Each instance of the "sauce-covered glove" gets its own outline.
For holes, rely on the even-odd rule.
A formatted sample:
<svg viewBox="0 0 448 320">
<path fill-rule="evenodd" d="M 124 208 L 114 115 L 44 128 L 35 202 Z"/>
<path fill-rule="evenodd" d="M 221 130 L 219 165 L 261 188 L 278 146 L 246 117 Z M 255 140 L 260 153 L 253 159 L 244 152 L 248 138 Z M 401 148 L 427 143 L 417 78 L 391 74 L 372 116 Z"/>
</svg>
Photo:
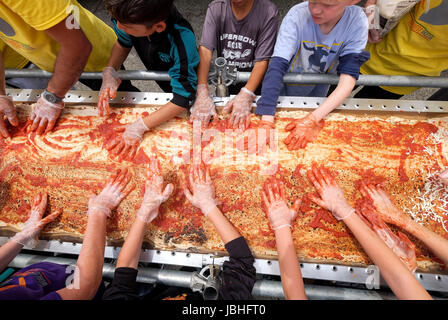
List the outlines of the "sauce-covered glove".
<svg viewBox="0 0 448 320">
<path fill-rule="evenodd" d="M 250 118 L 252 103 L 256 96 L 254 93 L 244 87 L 243 87 L 237 95 L 227 103 L 223 109 L 223 114 L 225 115 L 232 111 L 229 121 L 229 126 L 234 128 L 234 129 L 238 128 L 244 130 L 249 126 L 250 122 Z"/>
<path fill-rule="evenodd" d="M 322 166 L 318 168 L 316 164 L 312 164 L 312 170 L 307 172 L 308 179 L 309 179 L 317 190 L 321 198 L 311 195 L 309 196 L 311 200 L 320 206 L 330 211 L 336 219 L 341 220 L 345 219 L 355 212 L 355 209 L 348 204 L 344 196 L 344 193 L 328 170 Z"/>
<path fill-rule="evenodd" d="M 87 215 L 98 214 L 104 215 L 106 217 L 110 217 L 111 213 L 129 193 L 133 190 L 134 186 L 132 186 L 125 191 L 126 185 L 130 182 L 131 177 L 127 170 L 123 171 L 119 170 L 115 172 L 106 184 L 104 188 L 100 193 L 101 194 L 91 196 L 89 200 L 88 209 Z"/>
<path fill-rule="evenodd" d="M 54 127 L 64 107 L 64 103 L 63 102 L 56 104 L 52 103 L 41 97 L 34 106 L 31 118 L 32 123 L 31 127 L 31 131 L 37 131 L 38 136 L 39 135 L 50 132 Z"/>
<path fill-rule="evenodd" d="M 297 150 L 301 148 L 305 148 L 308 143 L 313 141 L 317 138 L 319 131 L 323 128 L 324 122 L 322 121 L 318 121 L 314 115 L 311 113 L 305 117 L 301 119 L 292 122 L 288 124 L 285 128 L 286 131 L 290 131 L 290 134 L 284 140 L 285 145 L 287 146 L 288 150 Z"/>
<path fill-rule="evenodd" d="M 209 124 L 211 119 L 217 117 L 216 108 L 210 95 L 208 86 L 205 84 L 200 84 L 197 88 L 197 94 L 196 99 L 191 110 L 190 122 L 200 121 L 202 128 L 206 128 Z"/>
<path fill-rule="evenodd" d="M 110 112 L 109 100 L 115 98 L 117 93 L 118 88 L 121 84 L 121 80 L 118 75 L 117 71 L 112 67 L 105 67 L 102 73 L 102 85 L 100 91 L 98 102 L 98 106 L 99 116 L 104 116 L 109 114 Z"/>
<path fill-rule="evenodd" d="M 360 191 L 363 196 L 370 199 L 372 202 L 374 207 L 381 217 L 385 222 L 393 224 L 400 227 L 405 228 L 410 218 L 394 205 L 386 192 L 380 187 L 375 186 L 371 185 L 367 185 L 363 183 L 361 186 Z"/>
<path fill-rule="evenodd" d="M 37 195 L 34 199 L 30 215 L 28 219 L 25 223 L 24 227 L 21 232 L 17 233 L 11 240 L 16 242 L 24 246 L 35 247 L 37 244 L 38 236 L 43 228 L 49 223 L 53 221 L 60 215 L 62 211 L 58 210 L 51 214 L 43 218 L 47 205 L 47 199 L 48 197 L 46 193 Z"/>
<path fill-rule="evenodd" d="M 142 118 L 138 118 L 138 120 L 131 124 L 119 127 L 114 129 L 116 133 L 124 132 L 123 134 L 115 138 L 111 143 L 106 146 L 106 149 L 110 151 L 112 155 L 116 156 L 120 159 L 133 159 L 141 142 L 146 131 L 150 130 L 145 124 Z"/>
<path fill-rule="evenodd" d="M 196 207 L 200 209 L 206 217 L 210 212 L 214 210 L 219 203 L 215 196 L 215 190 L 212 182 L 210 176 L 208 168 L 204 170 L 204 169 L 199 166 L 192 166 L 190 169 L 189 179 L 193 194 L 192 194 L 188 188 L 184 188 L 184 193 L 188 200 Z"/>
<path fill-rule="evenodd" d="M 270 182 L 266 183 L 265 187 L 262 193 L 262 197 L 272 230 L 278 230 L 285 227 L 291 227 L 292 222 L 294 221 L 296 217 L 301 204 L 301 199 L 296 199 L 291 210 L 288 206 L 286 202 L 285 188 L 283 183 L 274 178 L 274 180 Z"/>
<path fill-rule="evenodd" d="M 14 126 L 18 126 L 19 122 L 15 109 L 12 98 L 9 96 L 4 95 L 0 95 L 0 135 L 6 138 L 10 137 L 10 135 L 8 131 L 7 130 L 5 121 L 4 117 L 6 117 L 10 124 Z"/>
<path fill-rule="evenodd" d="M 157 217 L 159 208 L 162 203 L 168 200 L 174 189 L 174 187 L 172 184 L 168 184 L 163 191 L 163 184 L 164 180 L 162 174 L 160 164 L 156 158 L 152 158 L 150 163 L 147 165 L 146 174 L 145 192 L 143 201 L 137 213 L 137 218 L 141 220 L 146 223 L 149 223 Z"/>
</svg>

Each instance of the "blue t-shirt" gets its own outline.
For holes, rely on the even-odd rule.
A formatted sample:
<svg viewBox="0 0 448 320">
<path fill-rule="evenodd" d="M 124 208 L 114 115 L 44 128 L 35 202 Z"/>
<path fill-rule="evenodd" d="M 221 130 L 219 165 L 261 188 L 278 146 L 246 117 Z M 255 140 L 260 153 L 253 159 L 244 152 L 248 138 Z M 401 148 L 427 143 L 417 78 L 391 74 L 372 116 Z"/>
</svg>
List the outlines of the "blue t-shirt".
<svg viewBox="0 0 448 320">
<path fill-rule="evenodd" d="M 283 20 L 276 43 L 273 56 L 283 58 L 290 62 L 288 72 L 301 73 L 323 73 L 332 74 L 336 73 L 339 57 L 355 53 L 361 53 L 365 48 L 368 38 L 368 19 L 360 6 L 348 6 L 340 20 L 328 34 L 323 34 L 320 29 L 319 25 L 314 23 L 308 6 L 308 2 L 303 2 L 291 8 Z M 310 96 L 321 97 L 326 96 L 329 85 L 307 85 L 285 84 L 280 95 L 295 96 Z"/>
</svg>

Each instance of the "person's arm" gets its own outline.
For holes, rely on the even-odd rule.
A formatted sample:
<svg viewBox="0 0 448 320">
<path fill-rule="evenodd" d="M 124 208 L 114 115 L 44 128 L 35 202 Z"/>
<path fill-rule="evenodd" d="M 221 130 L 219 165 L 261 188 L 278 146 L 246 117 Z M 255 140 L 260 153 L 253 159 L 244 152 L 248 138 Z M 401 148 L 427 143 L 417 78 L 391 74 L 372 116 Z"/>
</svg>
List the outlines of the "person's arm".
<svg viewBox="0 0 448 320">
<path fill-rule="evenodd" d="M 54 73 L 47 86 L 47 91 L 53 93 L 59 97 L 64 97 L 76 82 L 83 71 L 92 50 L 92 45 L 84 33 L 80 28 L 67 29 L 65 19 L 53 27 L 44 31 L 49 35 L 49 36 L 60 44 L 60 48 L 54 69 Z"/>
<path fill-rule="evenodd" d="M 412 218 L 405 214 L 399 209 L 395 205 L 391 200 L 389 195 L 381 188 L 370 185 L 365 185 L 363 184 L 360 191 L 366 197 L 370 198 L 381 217 L 385 222 L 393 224 L 405 230 L 420 240 L 437 256 L 448 266 L 448 240 L 442 237 L 414 221 Z"/>
<path fill-rule="evenodd" d="M 151 158 L 146 170 L 146 178 L 144 199 L 137 213 L 137 216 L 122 248 L 116 265 L 117 268 L 127 267 L 128 268 L 137 268 L 141 250 L 144 234 L 147 228 L 147 225 L 153 221 L 158 215 L 158 209 L 163 202 L 167 201 L 175 187 L 169 183 L 163 190 L 163 178 L 160 164 L 156 158 Z"/>
<path fill-rule="evenodd" d="M 300 267 L 290 228 L 283 228 L 275 231 L 276 245 L 278 253 L 278 259 L 280 267 L 282 285 L 286 299 L 291 300 L 306 300 L 307 298 L 304 287 L 304 285 Z"/>
<path fill-rule="evenodd" d="M 128 194 L 132 191 L 133 187 L 125 189 L 131 178 L 126 171 L 119 171 L 113 175 L 99 195 L 91 197 L 89 201 L 88 220 L 87 226 L 84 237 L 82 248 L 77 261 L 77 266 L 74 276 L 74 283 L 67 287 L 57 291 L 60 297 L 65 300 L 85 300 L 92 299 L 95 295 L 99 287 L 102 280 L 102 270 L 104 262 L 104 254 L 106 238 L 106 221 L 112 212 Z"/>
<path fill-rule="evenodd" d="M 384 279 L 396 296 L 400 299 L 431 299 L 431 297 L 399 258 L 361 219 L 358 215 L 354 214 L 356 210 L 347 203 L 342 190 L 337 184 L 334 178 L 326 168 L 322 167 L 318 168 L 314 163 L 312 169 L 307 174 L 309 179 L 317 190 L 320 197 L 314 196 L 310 196 L 311 200 L 320 206 L 330 211 L 339 220 L 343 220 L 367 254 L 379 268 Z"/>
<path fill-rule="evenodd" d="M 243 300 L 252 299 L 252 292 L 256 277 L 256 271 L 253 265 L 254 258 L 247 243 L 237 230 L 217 207 L 218 202 L 215 197 L 215 191 L 209 173 L 209 169 L 198 166 L 191 166 L 189 178 L 192 191 L 192 194 L 188 188 L 184 188 L 184 193 L 187 198 L 195 207 L 199 208 L 202 212 L 213 224 L 220 237 L 224 243 L 225 247 L 229 254 L 229 260 L 224 262 L 221 275 L 221 286 L 219 290 L 219 297 L 225 300 Z"/>
<path fill-rule="evenodd" d="M 25 245 L 36 246 L 38 236 L 43 228 L 49 223 L 53 221 L 61 214 L 61 210 L 57 210 L 53 213 L 43 218 L 43 216 L 47 208 L 48 195 L 46 193 L 37 195 L 34 199 L 29 218 L 28 218 L 23 229 L 15 235 L 4 245 L 0 249 L 0 274 L 17 255 Z"/>
<path fill-rule="evenodd" d="M 196 99 L 191 109 L 190 122 L 191 124 L 195 121 L 200 121 L 202 128 L 206 128 L 209 124 L 211 119 L 217 117 L 216 109 L 213 101 L 210 95 L 208 84 L 208 78 L 210 66 L 211 61 L 213 52 L 209 49 L 203 46 L 199 46 L 199 52 L 200 60 L 197 73 L 198 80 L 198 84 L 196 94 Z"/>
<path fill-rule="evenodd" d="M 284 184 L 275 179 L 266 184 L 262 194 L 263 202 L 269 219 L 270 225 L 275 233 L 282 284 L 283 289 L 286 299 L 290 300 L 307 299 L 302 276 L 291 232 L 291 225 L 297 215 L 301 202 L 300 198 L 295 201 L 292 209 L 288 208 L 286 201 L 286 194 Z"/>
<path fill-rule="evenodd" d="M 132 160 L 135 156 L 145 133 L 151 129 L 171 119 L 185 111 L 185 108 L 180 107 L 171 102 L 169 102 L 159 109 L 144 118 L 139 117 L 135 122 L 128 125 L 119 126 L 113 130 L 119 135 L 104 147 L 114 156 L 120 160 L 127 159 Z"/>
<path fill-rule="evenodd" d="M 79 28 L 67 29 L 66 24 L 67 19 L 44 31 L 54 40 L 59 43 L 60 48 L 54 68 L 54 73 L 47 86 L 47 91 L 62 99 L 76 82 L 84 69 L 92 50 L 92 46 L 82 30 Z M 42 97 L 40 97 L 33 109 L 31 116 L 32 125 L 30 126 L 31 131 L 36 131 L 39 135 L 50 132 L 54 127 L 64 107 L 63 101 L 53 103 Z"/>
</svg>

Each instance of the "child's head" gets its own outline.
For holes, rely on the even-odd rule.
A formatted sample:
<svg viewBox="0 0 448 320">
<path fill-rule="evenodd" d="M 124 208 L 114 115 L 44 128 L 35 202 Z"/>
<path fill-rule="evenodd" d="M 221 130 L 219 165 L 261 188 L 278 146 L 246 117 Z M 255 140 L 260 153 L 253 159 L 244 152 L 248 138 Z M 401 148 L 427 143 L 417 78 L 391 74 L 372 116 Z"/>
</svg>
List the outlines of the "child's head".
<svg viewBox="0 0 448 320">
<path fill-rule="evenodd" d="M 105 0 L 105 6 L 113 18 L 117 20 L 117 27 L 129 34 L 136 37 L 150 36 L 155 32 L 163 32 L 166 27 L 165 21 L 168 17 L 173 5 L 173 0 Z"/>
<path fill-rule="evenodd" d="M 312 16 L 314 23 L 319 25 L 323 24 L 328 23 L 336 19 L 339 20 L 342 16 L 346 7 L 357 3 L 361 0 L 309 0 L 308 6 Z"/>
</svg>

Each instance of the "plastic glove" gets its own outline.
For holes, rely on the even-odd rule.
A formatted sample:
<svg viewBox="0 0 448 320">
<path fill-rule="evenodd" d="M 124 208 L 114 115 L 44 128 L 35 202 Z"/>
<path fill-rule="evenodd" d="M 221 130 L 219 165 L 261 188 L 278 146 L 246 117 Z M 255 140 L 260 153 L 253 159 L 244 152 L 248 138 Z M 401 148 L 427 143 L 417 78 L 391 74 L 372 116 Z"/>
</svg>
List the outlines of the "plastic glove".
<svg viewBox="0 0 448 320">
<path fill-rule="evenodd" d="M 445 170 L 439 174 L 439 177 L 443 184 L 447 186 L 448 186 L 448 169 Z"/>
<path fill-rule="evenodd" d="M 256 125 L 256 132 L 255 136 L 247 136 L 243 138 L 243 142 L 239 141 L 237 142 L 237 146 L 240 151 L 248 150 L 248 154 L 263 154 L 266 149 L 264 149 L 264 146 L 269 146 L 272 151 L 276 151 L 277 142 L 275 132 L 275 126 L 274 122 L 263 120 L 259 120 Z M 272 141 L 274 143 L 271 145 Z M 243 147 L 243 149 L 240 148 Z"/>
<path fill-rule="evenodd" d="M 308 179 L 309 179 L 317 190 L 321 198 L 311 195 L 309 196 L 311 200 L 320 206 L 330 211 L 336 219 L 341 220 L 345 219 L 355 212 L 355 209 L 350 206 L 346 201 L 343 190 L 339 187 L 334 178 L 328 170 L 322 166 L 319 169 L 316 164 L 312 164 L 312 170 L 307 172 Z"/>
<path fill-rule="evenodd" d="M 250 118 L 252 103 L 256 95 L 252 92 L 244 87 L 243 87 L 237 95 L 227 103 L 223 109 L 223 113 L 224 115 L 229 113 L 232 108 L 232 113 L 229 120 L 229 125 L 235 129 L 238 128 L 244 130 L 249 126 L 250 122 Z"/>
<path fill-rule="evenodd" d="M 380 19 L 378 7 L 374 4 L 368 4 L 371 3 L 376 3 L 376 1 L 372 2 L 373 1 L 368 1 L 365 5 L 365 6 L 364 10 L 368 19 L 369 24 L 368 41 L 370 43 L 377 43 L 381 41 L 382 39 L 380 36 L 380 32 L 381 28 L 379 24 L 379 19 Z"/>
<path fill-rule="evenodd" d="M 117 156 L 121 160 L 126 159 L 133 159 L 137 152 L 139 145 L 143 139 L 144 133 L 150 129 L 145 125 L 145 124 L 142 118 L 139 118 L 137 121 L 131 124 L 122 126 L 113 130 L 118 133 L 123 132 L 123 134 L 114 139 L 110 144 L 106 146 L 106 149 L 112 153 L 112 155 Z"/>
<path fill-rule="evenodd" d="M 373 205 L 380 216 L 385 222 L 393 224 L 403 228 L 405 228 L 410 218 L 406 215 L 393 204 L 388 195 L 383 189 L 371 185 L 367 185 L 363 183 L 361 187 L 360 191 L 363 196 L 372 200 Z"/>
<path fill-rule="evenodd" d="M 28 219 L 25 223 L 23 230 L 15 235 L 11 240 L 16 242 L 24 246 L 29 246 L 33 248 L 37 245 L 38 237 L 40 233 L 44 226 L 53 221 L 60 215 L 62 211 L 58 210 L 51 214 L 43 218 L 47 205 L 47 199 L 48 197 L 46 193 L 37 195 L 34 199 L 30 215 Z"/>
<path fill-rule="evenodd" d="M 157 217 L 158 213 L 159 206 L 164 202 L 168 200 L 174 189 L 174 187 L 172 184 L 168 184 L 163 191 L 163 178 L 158 160 L 153 158 L 149 164 L 147 165 L 146 174 L 147 179 L 145 185 L 145 192 L 143 201 L 137 213 L 137 218 L 141 220 L 146 223 L 149 223 Z"/>
<path fill-rule="evenodd" d="M 132 186 L 126 191 L 124 190 L 129 182 L 131 177 L 128 173 L 127 168 L 123 171 L 119 170 L 115 172 L 106 184 L 104 188 L 100 194 L 91 196 L 89 200 L 88 209 L 87 215 L 96 214 L 101 214 L 106 217 L 110 217 L 112 210 L 116 208 L 125 197 L 133 190 L 134 186 Z"/>
<path fill-rule="evenodd" d="M 188 200 L 196 207 L 200 209 L 206 217 L 210 212 L 214 210 L 219 203 L 215 196 L 215 192 L 210 176 L 208 168 L 205 170 L 199 166 L 192 166 L 190 169 L 190 173 L 189 178 L 193 194 L 192 194 L 188 188 L 184 188 L 184 193 Z"/>
<path fill-rule="evenodd" d="M 6 125 L 4 117 L 6 117 L 11 125 L 16 126 L 18 126 L 19 122 L 15 109 L 12 98 L 9 96 L 4 95 L 0 95 L 0 134 L 5 138 L 11 137 L 10 136 L 10 135 L 6 128 Z"/>
<path fill-rule="evenodd" d="M 210 96 L 208 86 L 205 84 L 199 84 L 197 90 L 197 96 L 194 104 L 191 110 L 190 123 L 192 123 L 195 121 L 200 121 L 202 128 L 206 128 L 209 124 L 212 117 L 217 117 L 216 109 L 212 99 Z"/>
<path fill-rule="evenodd" d="M 308 143 L 313 141 L 317 138 L 319 131 L 323 128 L 324 122 L 322 121 L 318 121 L 312 113 L 310 113 L 305 117 L 301 119 L 293 121 L 286 126 L 284 130 L 292 132 L 284 140 L 285 145 L 287 146 L 288 150 L 297 150 L 301 148 L 305 148 Z"/>
<path fill-rule="evenodd" d="M 117 71 L 112 67 L 105 67 L 102 73 L 102 84 L 99 95 L 98 106 L 99 116 L 104 116 L 109 114 L 110 112 L 109 100 L 115 98 L 117 93 L 118 88 L 121 84 L 121 80 L 118 75 Z"/>
<path fill-rule="evenodd" d="M 286 203 L 285 188 L 283 183 L 274 178 L 272 182 L 267 183 L 262 193 L 262 196 L 270 223 L 272 230 L 278 230 L 287 226 L 291 228 L 291 224 L 295 219 L 301 204 L 301 199 L 296 199 L 291 210 Z"/>
<path fill-rule="evenodd" d="M 64 103 L 62 102 L 59 104 L 54 104 L 41 97 L 34 106 L 31 118 L 32 123 L 31 127 L 31 131 L 36 131 L 37 128 L 37 134 L 39 135 L 50 132 L 54 127 L 64 107 Z"/>
</svg>

